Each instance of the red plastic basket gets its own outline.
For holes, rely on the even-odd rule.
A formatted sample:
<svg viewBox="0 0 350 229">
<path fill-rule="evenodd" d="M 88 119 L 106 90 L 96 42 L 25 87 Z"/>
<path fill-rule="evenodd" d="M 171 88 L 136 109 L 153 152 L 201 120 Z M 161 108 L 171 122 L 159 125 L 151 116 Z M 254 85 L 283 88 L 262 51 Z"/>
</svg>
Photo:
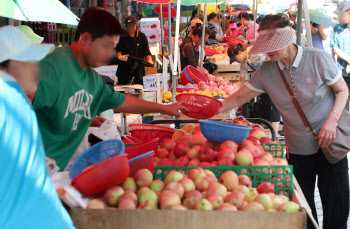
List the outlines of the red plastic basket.
<svg viewBox="0 0 350 229">
<path fill-rule="evenodd" d="M 159 138 L 159 142 L 161 142 L 165 139 L 167 138 L 171 139 L 175 130 L 165 130 L 157 129 L 159 130 L 151 129 L 132 129 L 134 130 L 130 130 L 130 132 L 132 136 L 137 138 L 144 142 L 153 140 L 157 138 Z"/>
<path fill-rule="evenodd" d="M 231 45 L 236 45 L 240 43 L 243 43 L 244 41 L 236 37 L 229 37 L 228 40 L 228 44 Z"/>
<path fill-rule="evenodd" d="M 207 96 L 195 94 L 180 94 L 175 97 L 178 102 L 185 101 L 181 104 L 184 106 L 188 109 L 188 111 L 181 109 L 180 109 L 182 113 L 189 117 L 197 119 L 207 119 L 212 117 L 217 114 L 222 104 L 219 100 Z"/>
<path fill-rule="evenodd" d="M 153 173 L 154 171 L 155 166 L 154 159 L 154 153 L 151 154 L 146 156 L 129 163 L 130 167 L 130 177 L 133 177 L 134 175 L 138 170 L 146 168 L 147 169 Z"/>
<path fill-rule="evenodd" d="M 126 144 L 137 144 L 142 143 L 142 141 L 136 138 L 129 135 L 124 135 L 123 143 Z"/>
<path fill-rule="evenodd" d="M 126 154 L 122 154 L 111 158 L 89 168 L 88 168 L 73 179 L 72 182 L 81 193 L 86 196 L 96 196 L 105 190 L 111 187 L 122 183 L 129 175 L 130 168 Z"/>
<path fill-rule="evenodd" d="M 176 87 L 176 92 L 181 92 L 179 93 L 186 91 L 194 90 L 194 87 Z M 172 91 L 173 91 L 172 87 L 171 90 Z"/>
<path fill-rule="evenodd" d="M 182 84 L 186 85 L 188 83 L 194 84 L 198 84 L 201 81 L 208 83 L 208 79 L 207 78 L 204 74 L 194 67 L 189 65 L 183 71 L 181 75 L 181 78 Z"/>
<path fill-rule="evenodd" d="M 125 154 L 127 154 L 128 159 L 132 159 L 133 158 L 141 155 L 148 152 L 153 151 L 156 153 L 158 149 L 158 145 L 159 139 L 157 138 L 150 141 L 143 143 L 127 147 L 126 149 L 125 147 Z"/>
<path fill-rule="evenodd" d="M 173 128 L 162 126 L 155 125 L 153 124 L 130 124 L 129 126 L 130 130 L 141 129 L 147 129 L 158 130 L 162 130 L 175 131 L 175 129 Z M 141 140 L 140 138 L 139 140 Z"/>
<path fill-rule="evenodd" d="M 211 56 L 216 54 L 216 50 L 214 49 L 208 48 L 204 48 L 204 51 L 207 56 Z"/>
</svg>

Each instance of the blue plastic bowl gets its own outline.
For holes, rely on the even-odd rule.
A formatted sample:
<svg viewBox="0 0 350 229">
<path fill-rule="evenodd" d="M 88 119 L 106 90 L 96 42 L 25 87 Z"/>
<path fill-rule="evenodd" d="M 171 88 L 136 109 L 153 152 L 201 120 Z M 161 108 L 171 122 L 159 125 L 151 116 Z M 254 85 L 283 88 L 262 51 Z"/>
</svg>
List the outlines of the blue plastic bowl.
<svg viewBox="0 0 350 229">
<path fill-rule="evenodd" d="M 238 144 L 242 142 L 248 135 L 251 129 L 250 127 L 243 126 L 234 124 L 221 122 L 217 121 L 203 120 L 199 120 L 200 124 L 200 127 L 203 134 L 207 139 L 211 141 L 220 143 L 229 140 L 231 140 Z"/>
<path fill-rule="evenodd" d="M 77 160 L 75 161 L 70 169 L 69 174 L 70 179 L 72 180 L 78 175 L 86 168 L 92 165 L 95 165 L 106 160 L 116 156 L 124 154 L 125 145 L 122 141 L 113 139 L 114 140 L 111 140 L 103 141 L 95 145 L 90 148 L 77 158 Z"/>
</svg>

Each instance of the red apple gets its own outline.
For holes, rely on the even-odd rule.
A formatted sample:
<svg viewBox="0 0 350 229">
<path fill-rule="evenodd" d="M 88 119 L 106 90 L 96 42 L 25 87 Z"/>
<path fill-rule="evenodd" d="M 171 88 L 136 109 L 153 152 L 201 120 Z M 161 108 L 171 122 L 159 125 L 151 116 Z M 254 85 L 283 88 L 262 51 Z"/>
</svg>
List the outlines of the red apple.
<svg viewBox="0 0 350 229">
<path fill-rule="evenodd" d="M 201 130 L 200 125 L 198 125 L 198 127 L 197 125 L 193 131 L 192 135 L 194 135 L 198 133 L 202 133 Z"/>
<path fill-rule="evenodd" d="M 209 183 L 205 178 L 205 176 L 200 176 L 196 178 L 194 182 L 195 184 L 196 190 L 200 191 L 204 191 L 207 190 L 210 184 Z"/>
<path fill-rule="evenodd" d="M 260 142 L 256 137 L 252 136 L 248 136 L 245 140 L 247 140 L 252 142 L 256 144 L 259 144 Z"/>
<path fill-rule="evenodd" d="M 211 166 L 215 166 L 213 167 L 217 166 L 220 166 L 220 163 L 217 161 L 213 161 L 212 163 L 211 161 Z"/>
<path fill-rule="evenodd" d="M 118 203 L 118 199 L 124 194 L 124 190 L 119 186 L 115 186 L 111 188 L 110 188 L 105 192 L 104 197 L 108 205 L 112 207 L 116 207 Z"/>
<path fill-rule="evenodd" d="M 193 140 L 191 135 L 186 135 L 180 140 L 183 142 L 187 144 L 190 148 L 194 146 L 195 146 L 195 144 Z"/>
<path fill-rule="evenodd" d="M 190 191 L 195 190 L 195 186 L 194 182 L 190 179 L 185 177 L 186 178 L 181 179 L 178 183 L 182 184 L 182 185 L 184 188 L 185 193 L 189 192 Z"/>
<path fill-rule="evenodd" d="M 182 142 L 178 142 L 175 146 L 173 151 L 176 157 L 179 158 L 186 155 L 187 153 L 190 149 L 190 148 L 186 143 Z"/>
<path fill-rule="evenodd" d="M 253 157 L 251 153 L 248 149 L 243 149 L 239 151 L 236 155 L 235 159 L 235 163 L 239 165 L 243 165 L 245 166 L 254 164 L 253 163 Z"/>
<path fill-rule="evenodd" d="M 209 196 L 214 195 L 218 195 L 222 197 L 223 198 L 225 198 L 227 194 L 227 188 L 223 185 L 219 183 L 214 183 L 210 185 L 207 191 L 207 195 Z"/>
<path fill-rule="evenodd" d="M 165 185 L 163 181 L 159 180 L 156 180 L 152 181 L 152 182 L 149 188 L 153 191 L 157 193 L 159 193 L 163 191 L 165 187 Z"/>
<path fill-rule="evenodd" d="M 205 162 L 212 162 L 215 158 L 215 154 L 214 150 L 208 147 L 204 146 L 205 147 L 201 147 L 198 152 L 198 156 L 200 161 Z"/>
<path fill-rule="evenodd" d="M 265 131 L 266 130 L 263 130 L 259 128 L 256 128 L 251 130 L 249 135 L 252 136 L 253 136 L 260 140 L 262 137 L 267 137 L 267 135 Z"/>
<path fill-rule="evenodd" d="M 169 152 L 171 152 L 174 148 L 176 144 L 176 142 L 170 139 L 164 139 L 160 147 L 160 148 L 164 148 L 165 149 Z"/>
<path fill-rule="evenodd" d="M 171 160 L 167 158 L 164 158 L 160 160 L 158 164 L 160 166 L 171 166 L 172 165 L 172 161 Z"/>
<path fill-rule="evenodd" d="M 255 202 L 251 202 L 253 203 L 249 203 L 248 206 L 246 206 L 244 210 L 247 211 L 265 211 L 264 207 L 259 203 Z"/>
<path fill-rule="evenodd" d="M 225 157 L 219 161 L 219 165 L 222 166 L 234 166 L 234 162 L 230 156 L 227 156 Z"/>
<path fill-rule="evenodd" d="M 168 172 L 165 178 L 165 183 L 166 185 L 172 182 L 178 182 L 185 177 L 184 176 L 182 173 L 181 173 L 177 171 L 173 170 L 173 171 Z"/>
<path fill-rule="evenodd" d="M 210 203 L 211 204 L 213 209 L 215 210 L 219 207 L 224 203 L 223 199 L 220 195 L 214 194 L 213 195 L 209 195 L 209 197 L 207 199 Z"/>
<path fill-rule="evenodd" d="M 234 206 L 227 203 L 225 203 L 223 204 L 217 208 L 217 210 L 232 211 L 237 211 L 237 208 Z"/>
<path fill-rule="evenodd" d="M 198 197 L 190 196 L 192 197 L 186 197 L 184 201 L 183 200 L 183 205 L 188 209 L 194 209 L 195 204 L 201 197 L 200 198 Z"/>
<path fill-rule="evenodd" d="M 202 167 L 211 167 L 212 166 L 211 163 L 207 162 L 202 162 L 197 166 Z"/>
<path fill-rule="evenodd" d="M 265 129 L 260 125 L 258 124 L 254 124 L 252 127 L 252 129 L 259 128 L 263 130 Z"/>
<path fill-rule="evenodd" d="M 104 200 L 102 199 L 93 199 L 90 201 L 89 202 L 86 208 L 89 209 L 104 209 L 108 208 L 108 206 Z"/>
<path fill-rule="evenodd" d="M 119 204 L 118 209 L 136 209 L 136 205 L 135 202 L 134 202 L 130 199 L 123 199 Z"/>
<path fill-rule="evenodd" d="M 232 191 L 236 189 L 238 187 L 239 183 L 238 177 L 236 173 L 233 171 L 227 171 L 223 173 L 222 173 L 219 179 L 219 182 L 224 185 L 227 189 L 228 191 Z"/>
<path fill-rule="evenodd" d="M 241 121 L 242 125 L 244 126 L 251 127 L 250 123 L 246 120 L 242 120 L 244 121 Z"/>
<path fill-rule="evenodd" d="M 239 185 L 243 185 L 248 187 L 252 187 L 252 182 L 250 178 L 246 175 L 239 175 L 238 177 L 239 181 Z"/>
<path fill-rule="evenodd" d="M 172 161 L 176 159 L 176 157 L 173 151 L 172 151 L 168 154 L 168 158 Z"/>
<path fill-rule="evenodd" d="M 194 142 L 195 145 L 205 144 L 207 140 L 204 135 L 200 132 L 199 132 L 195 134 L 193 134 L 192 138 Z"/>
<path fill-rule="evenodd" d="M 274 158 L 273 159 L 273 155 L 269 152 L 265 152 L 265 153 L 259 156 L 258 159 L 264 160 L 264 161 L 268 162 L 272 162 Z"/>
<path fill-rule="evenodd" d="M 172 206 L 175 205 L 181 204 L 181 200 L 179 196 L 179 195 L 172 191 L 164 191 L 161 196 L 160 203 L 160 208 L 163 209 L 167 209 Z"/>
<path fill-rule="evenodd" d="M 201 168 L 195 168 L 197 169 L 192 169 L 188 171 L 187 170 L 187 174 L 188 178 L 189 178 L 193 181 L 194 181 L 200 176 L 205 176 L 204 170 Z"/>
<path fill-rule="evenodd" d="M 229 194 L 224 198 L 224 202 L 233 205 L 238 208 L 241 208 L 245 199 L 245 195 L 241 192 L 237 191 L 233 191 L 233 192 Z"/>
<path fill-rule="evenodd" d="M 222 159 L 227 156 L 230 156 L 232 159 L 233 161 L 235 156 L 232 150 L 226 147 L 224 147 L 220 149 L 217 155 L 217 159 L 218 161 Z"/>
<path fill-rule="evenodd" d="M 208 200 L 204 199 L 202 199 L 198 200 L 195 204 L 195 205 L 194 209 L 197 210 L 213 210 L 212 206 Z"/>
<path fill-rule="evenodd" d="M 158 149 L 155 155 L 157 157 L 161 159 L 164 158 L 168 157 L 169 152 L 164 148 L 159 148 L 161 149 Z"/>
<path fill-rule="evenodd" d="M 188 159 L 193 159 L 198 158 L 198 152 L 201 147 L 199 146 L 194 146 L 188 151 L 187 156 L 190 158 Z"/>
<path fill-rule="evenodd" d="M 234 154 L 237 153 L 238 143 L 237 145 L 234 141 L 228 140 L 226 141 L 222 143 L 221 142 L 220 149 L 226 148 L 229 148 Z"/>
<path fill-rule="evenodd" d="M 172 182 L 168 184 L 165 189 L 167 191 L 172 191 L 176 193 L 178 196 L 179 194 L 180 200 L 183 197 L 185 190 L 183 186 L 182 185 L 182 184 L 174 182 Z"/>
<path fill-rule="evenodd" d="M 207 140 L 204 144 L 204 146 L 206 146 L 214 150 L 216 146 L 218 143 Z"/>
<path fill-rule="evenodd" d="M 127 199 L 132 200 L 135 204 L 136 206 L 138 202 L 138 198 L 136 194 L 137 193 L 135 193 L 130 190 L 126 190 L 122 196 L 120 197 L 119 197 L 118 201 L 119 205 L 121 201 Z"/>
<path fill-rule="evenodd" d="M 187 156 L 183 156 L 179 158 L 178 161 L 178 166 L 181 167 L 187 167 L 187 164 L 188 166 L 190 160 L 189 159 Z"/>
<path fill-rule="evenodd" d="M 195 158 L 191 160 L 190 161 L 187 166 L 188 167 L 198 167 L 200 163 L 199 159 Z"/>
<path fill-rule="evenodd" d="M 147 187 L 152 183 L 153 179 L 153 174 L 147 169 L 141 169 L 136 172 L 134 176 L 135 181 L 139 188 L 140 187 Z"/>
<path fill-rule="evenodd" d="M 150 200 L 147 200 L 147 201 L 140 203 L 137 208 L 140 209 L 145 209 L 150 210 L 157 209 L 157 205 L 154 201 Z"/>
<path fill-rule="evenodd" d="M 271 144 L 272 142 L 273 141 L 269 138 L 267 137 L 263 137 L 259 139 L 260 143 L 263 144 Z"/>
<path fill-rule="evenodd" d="M 257 190 L 259 194 L 264 193 L 275 193 L 274 185 L 270 182 L 264 182 L 262 183 L 257 186 Z"/>
<path fill-rule="evenodd" d="M 194 190 L 187 192 L 184 194 L 184 198 L 191 197 L 197 197 L 198 199 L 202 198 L 202 194 L 197 190 Z"/>
<path fill-rule="evenodd" d="M 246 120 L 243 116 L 239 116 L 237 117 L 236 117 L 232 120 L 235 121 L 241 121 Z"/>
</svg>

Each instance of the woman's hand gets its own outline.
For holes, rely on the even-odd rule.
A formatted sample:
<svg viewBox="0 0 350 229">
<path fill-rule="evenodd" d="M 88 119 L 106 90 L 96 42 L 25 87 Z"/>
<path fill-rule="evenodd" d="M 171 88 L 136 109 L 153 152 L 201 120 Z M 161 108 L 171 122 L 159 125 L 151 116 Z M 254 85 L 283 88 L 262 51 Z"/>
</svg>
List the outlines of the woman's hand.
<svg viewBox="0 0 350 229">
<path fill-rule="evenodd" d="M 336 115 L 335 113 L 330 116 L 329 117 L 322 127 L 318 137 L 318 145 L 324 148 L 328 147 L 334 140 L 336 137 L 336 128 L 338 124 L 338 118 L 334 116 Z"/>
</svg>

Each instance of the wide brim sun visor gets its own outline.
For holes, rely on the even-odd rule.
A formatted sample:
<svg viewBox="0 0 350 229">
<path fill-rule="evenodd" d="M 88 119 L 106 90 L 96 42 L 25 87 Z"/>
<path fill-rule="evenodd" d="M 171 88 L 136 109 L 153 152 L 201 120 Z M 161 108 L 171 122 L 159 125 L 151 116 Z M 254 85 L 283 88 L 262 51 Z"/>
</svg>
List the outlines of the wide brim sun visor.
<svg viewBox="0 0 350 229">
<path fill-rule="evenodd" d="M 259 31 L 259 36 L 254 44 L 250 50 L 249 55 L 259 54 L 272 52 L 283 49 L 291 44 L 293 40 L 293 34 L 291 28 L 288 26 L 284 28 L 270 29 Z"/>
</svg>

